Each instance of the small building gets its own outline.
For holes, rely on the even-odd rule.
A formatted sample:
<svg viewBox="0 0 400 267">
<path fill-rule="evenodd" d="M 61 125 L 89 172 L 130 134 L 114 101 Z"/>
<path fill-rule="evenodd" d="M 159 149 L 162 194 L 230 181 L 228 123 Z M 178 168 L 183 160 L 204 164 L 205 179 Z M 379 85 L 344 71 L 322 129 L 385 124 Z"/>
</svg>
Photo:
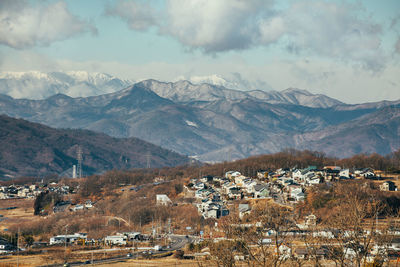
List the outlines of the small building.
<svg viewBox="0 0 400 267">
<path fill-rule="evenodd" d="M 126 245 L 127 241 L 126 243 L 127 237 L 124 235 L 113 235 L 111 236 L 106 236 L 104 240 L 107 245 Z"/>
<path fill-rule="evenodd" d="M 234 187 L 229 189 L 229 193 L 228 194 L 229 198 L 236 199 L 241 199 L 243 196 L 243 192 L 242 194 L 241 188 L 237 187 Z"/>
<path fill-rule="evenodd" d="M 317 217 L 313 214 L 309 214 L 311 215 L 306 216 L 305 221 L 305 225 L 308 227 L 315 227 L 317 223 Z"/>
<path fill-rule="evenodd" d="M 167 206 L 172 204 L 172 202 L 168 196 L 164 194 L 157 194 L 156 197 L 156 204 L 159 205 L 163 205 Z"/>
<path fill-rule="evenodd" d="M 387 181 L 383 182 L 380 186 L 380 190 L 383 191 L 397 191 L 397 189 L 395 183 L 391 181 Z"/>
<path fill-rule="evenodd" d="M 238 211 L 239 209 L 239 218 L 242 219 L 246 214 L 250 214 L 251 210 L 250 206 L 248 205 L 250 204 L 239 204 Z"/>
<path fill-rule="evenodd" d="M 257 184 L 253 186 L 254 196 L 254 198 L 264 198 L 269 196 L 269 191 L 267 185 L 263 184 Z"/>
<path fill-rule="evenodd" d="M 16 247 L 6 240 L 7 239 L 0 238 L 0 254 L 10 253 L 16 250 Z"/>
<path fill-rule="evenodd" d="M 231 179 L 235 179 L 236 176 L 241 176 L 241 173 L 237 171 L 229 171 L 225 173 L 225 178 Z"/>
<path fill-rule="evenodd" d="M 86 207 L 82 204 L 78 204 L 71 208 L 72 211 L 77 211 L 82 210 Z"/>
<path fill-rule="evenodd" d="M 268 178 L 268 171 L 259 170 L 261 171 L 257 171 L 257 178 L 262 179 Z"/>
<path fill-rule="evenodd" d="M 85 233 L 76 233 L 72 235 L 58 235 L 50 238 L 50 242 L 49 243 L 50 245 L 63 244 L 71 244 L 75 243 L 80 239 L 87 240 L 87 234 Z"/>
</svg>

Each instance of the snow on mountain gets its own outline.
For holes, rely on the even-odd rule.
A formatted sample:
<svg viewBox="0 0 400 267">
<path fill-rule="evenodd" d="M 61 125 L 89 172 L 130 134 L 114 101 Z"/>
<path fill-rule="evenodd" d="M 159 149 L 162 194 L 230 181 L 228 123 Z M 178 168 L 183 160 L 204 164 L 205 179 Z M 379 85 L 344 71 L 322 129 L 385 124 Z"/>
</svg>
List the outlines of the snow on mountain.
<svg viewBox="0 0 400 267">
<path fill-rule="evenodd" d="M 134 83 L 133 81 L 127 80 L 122 80 L 111 75 L 102 73 L 89 73 L 85 71 L 51 72 L 28 71 L 30 72 L 0 72 L 0 93 L 8 95 L 14 98 L 40 99 L 44 99 L 56 94 L 64 94 L 73 97 L 84 97 L 104 94 L 118 91 Z"/>
<path fill-rule="evenodd" d="M 342 105 L 343 103 L 337 100 L 324 95 L 317 94 L 313 94 L 305 90 L 291 88 L 281 91 L 270 91 L 256 90 L 248 91 L 228 89 L 221 85 L 206 83 L 195 84 L 186 80 L 181 80 L 174 83 L 166 83 L 153 80 L 140 81 L 145 87 L 149 88 L 160 96 L 176 102 L 184 103 L 198 101 L 207 101 L 228 100 L 233 101 L 251 98 L 263 101 L 272 104 L 292 104 L 313 107 L 320 107 L 324 108 L 333 106 Z"/>
<path fill-rule="evenodd" d="M 258 80 L 250 81 L 245 79 L 238 73 L 232 73 L 229 75 L 225 75 L 223 76 L 215 74 L 210 75 L 206 76 L 192 76 L 188 77 L 182 76 L 176 78 L 175 81 L 187 80 L 194 84 L 204 84 L 202 83 L 210 84 L 236 90 L 244 91 L 257 90 L 270 91 L 274 89 L 265 82 Z"/>
<path fill-rule="evenodd" d="M 140 83 L 162 97 L 177 102 L 183 103 L 197 101 L 209 101 L 228 100 L 233 101 L 253 98 L 273 104 L 293 104 L 311 107 L 330 107 L 344 104 L 341 102 L 323 95 L 315 95 L 305 90 L 296 89 L 290 88 L 283 91 L 265 90 L 256 90 L 253 88 L 261 88 L 265 85 L 259 82 L 251 83 L 241 78 L 240 74 L 234 74 L 228 78 L 213 74 L 209 76 L 192 76 L 189 80 L 182 80 L 172 83 L 161 82 L 154 80 L 145 80 Z M 18 99 L 23 98 L 31 99 L 35 100 L 44 99 L 57 94 L 64 94 L 71 97 L 85 97 L 102 95 L 119 91 L 133 84 L 133 80 L 123 80 L 108 74 L 102 73 L 91 73 L 84 71 L 50 72 L 29 71 L 31 72 L 4 72 L 0 73 L 0 94 L 4 94 Z"/>
</svg>

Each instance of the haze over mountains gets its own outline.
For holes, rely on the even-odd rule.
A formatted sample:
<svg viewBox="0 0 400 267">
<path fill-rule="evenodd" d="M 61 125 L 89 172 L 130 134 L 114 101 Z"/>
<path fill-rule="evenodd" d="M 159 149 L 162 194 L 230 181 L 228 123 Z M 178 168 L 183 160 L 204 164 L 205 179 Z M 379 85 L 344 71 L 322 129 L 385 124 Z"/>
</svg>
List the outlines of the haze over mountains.
<svg viewBox="0 0 400 267">
<path fill-rule="evenodd" d="M 387 154 L 400 148 L 400 101 L 385 101 L 354 105 L 348 105 L 324 95 L 315 95 L 307 91 L 292 88 L 280 92 L 255 90 L 249 91 L 230 90 L 221 86 L 209 84 L 193 84 L 187 81 L 169 83 L 152 80 L 147 80 L 135 84 L 117 92 L 95 96 L 74 98 L 60 93 L 42 100 L 15 99 L 5 95 L 0 95 L 0 112 L 8 115 L 46 124 L 53 127 L 90 129 L 117 137 L 137 137 L 183 154 L 198 156 L 199 160 L 208 161 L 231 160 L 257 154 L 276 152 L 286 148 L 306 149 L 324 151 L 331 156 L 346 157 L 358 153 L 376 153 Z M 116 82 L 119 86 L 123 86 L 123 82 Z M 17 91 L 9 86 L 7 90 Z M 64 92 L 70 92 L 67 86 Z M 8 85 L 13 84 L 7 80 Z"/>
</svg>

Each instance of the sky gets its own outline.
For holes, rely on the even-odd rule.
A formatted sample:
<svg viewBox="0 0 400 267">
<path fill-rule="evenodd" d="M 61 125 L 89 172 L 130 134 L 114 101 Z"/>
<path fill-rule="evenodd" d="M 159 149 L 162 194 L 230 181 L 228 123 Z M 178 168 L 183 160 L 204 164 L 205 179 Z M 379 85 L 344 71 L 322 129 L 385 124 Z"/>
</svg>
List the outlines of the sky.
<svg viewBox="0 0 400 267">
<path fill-rule="evenodd" d="M 289 88 L 305 89 L 313 93 L 324 94 L 347 103 L 356 103 L 400 99 L 400 0 L 339 0 L 164 0 L 133 1 L 117 0 L 64 0 L 0 0 L 0 71 L 73 71 L 104 72 L 124 79 L 141 80 L 150 78 L 165 81 L 176 81 L 182 79 L 202 81 L 212 78 L 224 79 L 245 90 L 259 89 L 280 91 Z"/>
</svg>

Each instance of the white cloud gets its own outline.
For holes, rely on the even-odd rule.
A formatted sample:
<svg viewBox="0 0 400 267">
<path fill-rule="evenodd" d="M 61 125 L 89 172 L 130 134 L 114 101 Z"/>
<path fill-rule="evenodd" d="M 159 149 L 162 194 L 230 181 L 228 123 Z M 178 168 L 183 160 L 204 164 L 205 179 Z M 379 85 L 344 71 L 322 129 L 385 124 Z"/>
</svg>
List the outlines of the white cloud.
<svg viewBox="0 0 400 267">
<path fill-rule="evenodd" d="M 395 45 L 395 52 L 400 54 L 400 37 L 399 37 Z"/>
<path fill-rule="evenodd" d="M 152 26 L 156 25 L 158 20 L 157 17 L 158 15 L 154 9 L 147 3 L 142 1 L 140 2 L 131 1 L 127 1 L 119 0 L 116 5 L 112 6 L 110 5 L 106 7 L 105 14 L 110 16 L 114 16 L 122 18 L 128 25 L 131 29 L 141 31 L 146 30 Z"/>
<path fill-rule="evenodd" d="M 169 0 L 167 6 L 167 22 L 161 30 L 162 33 L 170 35 L 176 38 L 183 44 L 192 48 L 200 48 L 207 52 L 213 53 L 230 50 L 246 49 L 254 45 L 258 35 L 257 21 L 268 9 L 270 5 L 270 1 L 256 0 L 245 1 L 239 0 L 227 0 L 213 1 L 197 0 L 193 1 L 179 0 Z"/>
<path fill-rule="evenodd" d="M 22 49 L 32 47 L 38 45 L 45 46 L 57 41 L 64 40 L 81 33 L 88 32 L 96 33 L 97 31 L 95 27 L 70 13 L 65 2 L 61 1 L 55 2 L 43 7 L 40 2 L 34 6 L 29 2 L 22 0 L 3 0 L 0 6 L 0 44 L 6 45 L 18 49 Z"/>
<path fill-rule="evenodd" d="M 306 2 L 297 2 L 288 10 L 283 15 L 287 31 L 288 39 L 288 48 L 298 53 L 304 53 L 314 55 L 325 56 L 346 61 L 351 61 L 360 63 L 364 68 L 375 70 L 380 70 L 383 66 L 385 62 L 384 54 L 380 47 L 381 43 L 382 33 L 381 27 L 368 20 L 357 17 L 356 11 L 361 9 L 361 7 L 343 3 L 339 4 L 330 2 L 316 1 L 308 1 Z"/>
<path fill-rule="evenodd" d="M 171 36 L 190 49 L 197 49 L 212 54 L 233 50 L 243 50 L 259 46 L 267 46 L 273 44 L 278 44 L 296 54 L 321 56 L 358 65 L 364 68 L 376 71 L 383 69 L 387 59 L 381 47 L 382 30 L 380 25 L 372 21 L 362 8 L 361 4 L 337 3 L 325 1 L 293 1 L 289 7 L 279 10 L 275 7 L 273 1 L 251 0 L 247 1 L 239 0 L 221 0 L 217 1 L 199 0 L 169 0 L 166 4 L 166 8 L 155 16 L 156 8 L 137 0 L 132 2 L 121 1 L 111 9 L 114 15 L 122 18 L 132 29 L 144 30 L 153 26 L 158 29 L 159 34 Z"/>
</svg>

